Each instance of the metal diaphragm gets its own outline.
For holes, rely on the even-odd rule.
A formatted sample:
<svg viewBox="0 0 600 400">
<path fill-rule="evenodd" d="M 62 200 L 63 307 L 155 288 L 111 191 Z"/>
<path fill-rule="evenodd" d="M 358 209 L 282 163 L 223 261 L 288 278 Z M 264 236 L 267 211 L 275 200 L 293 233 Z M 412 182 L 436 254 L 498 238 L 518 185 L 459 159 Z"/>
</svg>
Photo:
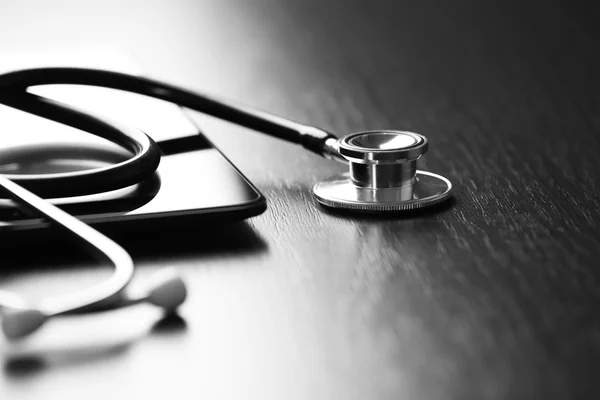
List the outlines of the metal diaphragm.
<svg viewBox="0 0 600 400">
<path fill-rule="evenodd" d="M 425 137 L 416 133 L 401 131 L 380 130 L 354 133 L 341 138 L 338 144 L 339 152 L 348 162 L 350 172 L 332 177 L 316 184 L 312 190 L 318 202 L 329 207 L 368 212 L 402 211 L 424 208 L 437 204 L 451 197 L 452 184 L 447 179 L 439 175 L 422 171 L 417 171 L 416 166 L 417 160 L 427 151 L 428 143 Z"/>
</svg>

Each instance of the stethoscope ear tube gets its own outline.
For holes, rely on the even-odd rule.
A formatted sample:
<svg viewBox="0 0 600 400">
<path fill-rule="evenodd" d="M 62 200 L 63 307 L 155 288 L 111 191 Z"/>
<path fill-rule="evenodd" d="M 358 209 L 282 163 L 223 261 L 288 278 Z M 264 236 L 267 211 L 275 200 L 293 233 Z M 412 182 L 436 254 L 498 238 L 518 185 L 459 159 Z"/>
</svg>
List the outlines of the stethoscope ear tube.
<svg viewBox="0 0 600 400">
<path fill-rule="evenodd" d="M 0 175 L 0 191 L 15 201 L 28 212 L 37 217 L 43 217 L 56 225 L 66 234 L 72 237 L 100 261 L 107 261 L 114 265 L 115 272 L 109 279 L 91 288 L 61 296 L 44 300 L 41 304 L 32 304 L 25 301 L 16 294 L 0 290 L 0 310 L 2 331 L 8 339 L 19 339 L 32 333 L 41 327 L 48 319 L 67 314 L 77 314 L 116 309 L 145 302 L 172 311 L 181 305 L 187 297 L 187 289 L 182 279 L 172 270 L 160 271 L 149 284 L 144 291 L 133 294 L 125 291 L 133 277 L 134 271 L 133 261 L 126 251 L 112 240 L 60 209 Z"/>
<path fill-rule="evenodd" d="M 54 223 L 66 233 L 71 236 L 93 255 L 103 261 L 107 261 L 114 265 L 116 271 L 109 279 L 93 287 L 56 298 L 47 299 L 37 306 L 20 300 L 15 294 L 0 291 L 0 306 L 4 315 L 2 319 L 2 325 L 5 335 L 10 338 L 16 338 L 30 333 L 40 327 L 48 318 L 63 314 L 76 312 L 117 301 L 119 295 L 132 279 L 134 270 L 133 261 L 126 251 L 117 244 L 99 232 L 72 216 L 6 178 L 0 174 L 0 191 L 23 207 L 28 212 L 37 216 L 41 216 Z"/>
</svg>

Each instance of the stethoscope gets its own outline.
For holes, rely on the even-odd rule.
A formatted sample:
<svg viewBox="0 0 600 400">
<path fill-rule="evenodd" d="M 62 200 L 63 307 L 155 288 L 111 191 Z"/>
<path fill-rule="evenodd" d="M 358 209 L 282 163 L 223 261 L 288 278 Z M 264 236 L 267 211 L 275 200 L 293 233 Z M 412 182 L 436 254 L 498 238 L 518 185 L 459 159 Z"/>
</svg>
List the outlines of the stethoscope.
<svg viewBox="0 0 600 400">
<path fill-rule="evenodd" d="M 380 130 L 352 133 L 339 139 L 326 131 L 240 105 L 227 102 L 146 78 L 108 71 L 72 68 L 45 68 L 18 71 L 0 75 L 0 103 L 83 130 L 118 144 L 134 154 L 130 159 L 107 167 L 66 173 L 0 175 L 0 189 L 19 206 L 32 215 L 44 217 L 68 233 L 96 255 L 112 263 L 115 271 L 111 278 L 89 289 L 33 303 L 14 293 L 0 291 L 0 308 L 3 332 L 8 339 L 22 338 L 37 330 L 49 319 L 57 316 L 115 309 L 144 302 L 150 303 L 168 310 L 173 310 L 183 303 L 187 294 L 183 280 L 173 272 L 162 273 L 147 287 L 134 293 L 128 289 L 134 273 L 134 264 L 126 251 L 107 237 L 42 198 L 70 197 L 119 189 L 136 184 L 154 173 L 160 161 L 160 150 L 152 138 L 140 131 L 54 100 L 28 93 L 27 87 L 54 84 L 70 84 L 104 87 L 132 92 L 164 100 L 295 143 L 323 157 L 349 164 L 349 172 L 320 181 L 312 188 L 316 200 L 325 207 L 375 213 L 390 213 L 425 208 L 439 203 L 451 197 L 451 183 L 440 175 L 417 170 L 417 161 L 427 151 L 428 141 L 424 136 L 411 132 L 388 130 Z"/>
</svg>

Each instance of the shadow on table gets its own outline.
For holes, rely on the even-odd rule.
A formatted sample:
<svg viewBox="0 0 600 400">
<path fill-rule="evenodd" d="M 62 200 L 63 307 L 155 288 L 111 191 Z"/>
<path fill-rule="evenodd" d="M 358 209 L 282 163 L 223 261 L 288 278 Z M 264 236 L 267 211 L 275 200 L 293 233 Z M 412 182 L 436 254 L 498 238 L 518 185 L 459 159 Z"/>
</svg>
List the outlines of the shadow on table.
<svg viewBox="0 0 600 400">
<path fill-rule="evenodd" d="M 18 350 L 5 356 L 3 371 L 7 378 L 15 380 L 23 380 L 44 372 L 48 368 L 90 363 L 119 356 L 127 352 L 135 343 L 146 338 L 167 335 L 174 335 L 184 333 L 187 329 L 186 320 L 177 314 L 166 314 L 147 331 L 140 335 L 134 336 L 128 336 L 119 340 L 110 340 L 105 343 L 81 344 L 77 345 L 67 344 L 63 347 L 50 349 Z"/>
<path fill-rule="evenodd" d="M 267 244 L 259 234 L 245 221 L 235 222 L 195 224 L 191 223 L 181 223 L 176 226 L 167 226 L 161 225 L 129 228 L 125 227 L 114 229 L 100 229 L 127 250 L 136 262 L 147 260 L 189 258 L 195 259 L 214 256 L 222 257 L 258 254 L 267 250 Z M 2 274 L 30 270 L 46 269 L 51 266 L 70 267 L 75 268 L 91 264 L 92 258 L 65 234 L 56 230 L 44 229 L 46 230 L 7 232 L 0 234 L 0 252 L 2 256 Z"/>
</svg>

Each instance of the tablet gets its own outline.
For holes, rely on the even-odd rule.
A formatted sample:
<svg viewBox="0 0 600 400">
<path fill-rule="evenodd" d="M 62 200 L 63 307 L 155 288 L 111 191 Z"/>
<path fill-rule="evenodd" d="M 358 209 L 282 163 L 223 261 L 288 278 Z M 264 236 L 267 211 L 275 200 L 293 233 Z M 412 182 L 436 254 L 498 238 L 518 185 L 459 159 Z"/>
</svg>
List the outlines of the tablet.
<svg viewBox="0 0 600 400">
<path fill-rule="evenodd" d="M 136 127 L 148 134 L 158 143 L 162 153 L 160 165 L 152 177 L 133 186 L 109 192 L 66 198 L 48 199 L 54 204 L 89 224 L 102 228 L 108 226 L 142 228 L 175 224 L 192 224 L 208 220 L 217 221 L 238 220 L 261 214 L 266 208 L 265 198 L 205 136 L 180 107 L 169 103 L 135 94 L 103 88 L 67 85 L 51 85 L 29 89 L 33 93 L 55 99 Z M 0 104 L 0 173 L 12 174 L 53 173 L 95 168 L 120 161 L 131 156 L 127 151 L 112 143 L 88 133 L 10 108 Z M 12 65 L 1 65 L 0 73 L 16 69 L 38 67 L 87 67 L 139 74 L 139 69 L 125 52 L 116 49 L 88 50 L 84 51 L 54 52 L 23 57 L 8 57 Z M 0 199 L 0 232 L 5 231 L 46 228 L 50 225 L 42 219 L 33 217 L 21 210 L 10 200 Z"/>
</svg>

